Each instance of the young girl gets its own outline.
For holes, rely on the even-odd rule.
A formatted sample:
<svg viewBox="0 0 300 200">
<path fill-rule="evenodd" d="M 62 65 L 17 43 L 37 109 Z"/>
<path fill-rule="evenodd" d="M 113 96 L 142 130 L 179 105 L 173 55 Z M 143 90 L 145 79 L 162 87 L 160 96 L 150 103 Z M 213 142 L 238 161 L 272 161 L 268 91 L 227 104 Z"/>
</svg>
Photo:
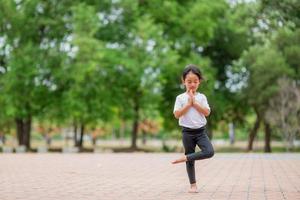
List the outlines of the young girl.
<svg viewBox="0 0 300 200">
<path fill-rule="evenodd" d="M 177 119 L 179 119 L 179 124 L 182 128 L 182 139 L 185 152 L 185 156 L 173 161 L 173 164 L 184 162 L 186 162 L 186 166 L 187 172 L 191 186 L 189 192 L 195 193 L 198 192 L 196 183 L 195 174 L 195 165 L 194 167 L 195 160 L 199 160 L 203 159 L 210 158 L 214 155 L 214 150 L 212 145 L 205 131 L 205 126 L 207 122 L 205 117 L 207 117 L 210 113 L 210 108 L 205 95 L 201 93 L 197 92 L 197 90 L 203 78 L 201 73 L 197 66 L 190 64 L 184 70 L 182 76 L 182 82 L 185 86 L 186 92 L 179 95 L 176 98 L 174 109 L 174 114 Z M 201 150 L 199 153 L 194 151 L 197 144 Z"/>
</svg>

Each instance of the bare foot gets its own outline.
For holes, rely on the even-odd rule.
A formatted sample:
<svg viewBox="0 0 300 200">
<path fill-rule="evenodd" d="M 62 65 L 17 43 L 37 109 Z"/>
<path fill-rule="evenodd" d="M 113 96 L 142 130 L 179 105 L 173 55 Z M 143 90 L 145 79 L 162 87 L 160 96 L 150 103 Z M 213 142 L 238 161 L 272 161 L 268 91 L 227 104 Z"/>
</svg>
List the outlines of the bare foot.
<svg viewBox="0 0 300 200">
<path fill-rule="evenodd" d="M 187 160 L 186 156 L 182 157 L 173 161 L 172 160 L 172 164 L 178 164 L 176 163 L 186 162 Z"/>
<path fill-rule="evenodd" d="M 190 193 L 198 193 L 197 185 L 195 184 L 191 184 L 191 186 L 189 190 L 187 191 Z"/>
</svg>

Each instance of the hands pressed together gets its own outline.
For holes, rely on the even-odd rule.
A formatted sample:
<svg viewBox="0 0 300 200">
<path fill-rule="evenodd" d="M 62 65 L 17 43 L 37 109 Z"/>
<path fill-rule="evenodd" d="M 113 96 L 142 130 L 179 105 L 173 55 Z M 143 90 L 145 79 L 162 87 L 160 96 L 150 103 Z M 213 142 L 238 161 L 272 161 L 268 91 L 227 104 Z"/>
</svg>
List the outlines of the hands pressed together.
<svg viewBox="0 0 300 200">
<path fill-rule="evenodd" d="M 189 90 L 188 93 L 189 97 L 188 101 L 186 105 L 180 109 L 174 112 L 175 118 L 179 119 L 179 117 L 180 117 L 186 113 L 192 107 L 194 107 L 198 112 L 203 114 L 204 116 L 208 116 L 210 114 L 210 110 L 208 108 L 204 107 L 198 103 L 195 99 L 195 93 L 191 90 Z"/>
<path fill-rule="evenodd" d="M 189 107 L 193 107 L 199 112 L 205 115 L 206 116 L 208 116 L 210 114 L 210 110 L 204 107 L 195 100 L 195 93 L 191 90 L 188 91 L 189 99 L 187 105 Z"/>
<path fill-rule="evenodd" d="M 193 106 L 195 103 L 196 105 L 195 96 L 192 90 L 189 90 L 188 93 L 189 97 L 188 104 L 189 106 Z"/>
</svg>

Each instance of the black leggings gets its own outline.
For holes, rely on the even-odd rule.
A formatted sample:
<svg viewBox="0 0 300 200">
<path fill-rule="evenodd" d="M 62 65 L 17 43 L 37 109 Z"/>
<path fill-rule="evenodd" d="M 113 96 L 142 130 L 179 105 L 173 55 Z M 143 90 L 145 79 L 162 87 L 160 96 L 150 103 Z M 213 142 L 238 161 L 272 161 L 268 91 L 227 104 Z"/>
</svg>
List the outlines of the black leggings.
<svg viewBox="0 0 300 200">
<path fill-rule="evenodd" d="M 189 179 L 189 180 L 191 184 L 196 183 L 195 176 L 195 160 L 198 160 L 210 158 L 214 155 L 214 150 L 212 145 L 207 135 L 204 127 L 197 129 L 192 129 L 184 127 L 182 127 L 182 139 L 185 151 L 185 154 L 187 157 L 186 167 Z M 195 148 L 197 144 L 201 150 L 200 152 L 195 152 Z"/>
</svg>

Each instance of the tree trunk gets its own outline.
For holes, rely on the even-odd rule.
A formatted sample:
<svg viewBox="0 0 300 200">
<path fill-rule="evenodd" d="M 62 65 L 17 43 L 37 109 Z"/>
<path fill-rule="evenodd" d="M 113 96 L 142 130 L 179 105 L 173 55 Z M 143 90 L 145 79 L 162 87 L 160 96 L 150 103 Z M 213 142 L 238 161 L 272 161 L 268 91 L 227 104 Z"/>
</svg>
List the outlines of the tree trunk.
<svg viewBox="0 0 300 200">
<path fill-rule="evenodd" d="M 271 128 L 269 123 L 265 122 L 264 121 L 265 131 L 265 142 L 264 151 L 270 153 L 271 151 L 271 144 L 270 146 L 271 138 Z"/>
<path fill-rule="evenodd" d="M 134 106 L 134 119 L 133 126 L 132 137 L 131 148 L 133 149 L 137 149 L 137 143 L 136 145 L 137 140 L 138 130 L 139 114 L 139 102 L 138 98 L 140 97 L 136 97 L 135 99 Z"/>
<path fill-rule="evenodd" d="M 30 149 L 30 142 L 31 124 L 31 118 L 29 115 L 28 117 L 24 119 L 18 118 L 15 119 L 17 132 L 18 144 L 26 146 L 27 149 Z"/>
<path fill-rule="evenodd" d="M 85 130 L 85 125 L 83 124 L 81 124 L 81 129 L 80 136 L 79 145 L 80 143 L 80 148 L 84 147 L 83 146 L 83 138 Z"/>
<path fill-rule="evenodd" d="M 31 117 L 24 119 L 24 143 L 28 150 L 29 148 L 30 150 L 30 141 L 31 125 Z"/>
<path fill-rule="evenodd" d="M 20 145 L 24 145 L 23 136 L 23 123 L 22 119 L 18 118 L 15 119 L 16 124 L 17 134 L 18 144 Z"/>
<path fill-rule="evenodd" d="M 252 129 L 249 135 L 248 148 L 247 150 L 250 151 L 254 150 L 253 149 L 253 142 L 257 134 L 258 129 L 259 129 L 261 118 L 260 119 L 260 115 L 257 111 L 256 114 L 256 120 Z"/>
<path fill-rule="evenodd" d="M 146 136 L 147 136 L 145 131 L 142 131 L 142 144 L 145 145 L 146 145 Z"/>
<path fill-rule="evenodd" d="M 80 148 L 84 147 L 83 146 L 83 138 L 85 129 L 85 125 L 82 123 L 80 127 L 80 137 L 78 141 L 77 140 L 77 145 L 76 146 Z"/>
<path fill-rule="evenodd" d="M 78 138 L 78 134 L 76 133 L 78 133 L 77 128 L 78 130 L 77 124 L 74 120 L 73 127 L 74 125 L 74 143 L 76 147 L 78 143 L 78 139 L 76 138 Z"/>
</svg>

